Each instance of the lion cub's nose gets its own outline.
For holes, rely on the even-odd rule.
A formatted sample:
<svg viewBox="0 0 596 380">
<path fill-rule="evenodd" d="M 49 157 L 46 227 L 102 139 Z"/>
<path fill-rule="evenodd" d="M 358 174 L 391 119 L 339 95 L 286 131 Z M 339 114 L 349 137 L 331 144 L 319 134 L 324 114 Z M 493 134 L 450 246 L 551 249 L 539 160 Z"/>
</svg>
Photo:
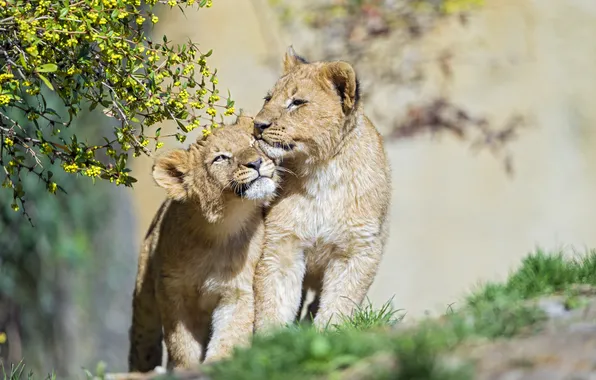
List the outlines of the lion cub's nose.
<svg viewBox="0 0 596 380">
<path fill-rule="evenodd" d="M 260 157 L 256 160 L 245 164 L 246 167 L 251 168 L 257 171 L 259 171 L 260 167 L 262 163 L 262 158 Z"/>
<path fill-rule="evenodd" d="M 271 126 L 271 123 L 263 122 L 259 122 L 255 121 L 254 123 L 254 127 L 258 130 L 259 133 L 261 133 L 266 129 Z"/>
</svg>

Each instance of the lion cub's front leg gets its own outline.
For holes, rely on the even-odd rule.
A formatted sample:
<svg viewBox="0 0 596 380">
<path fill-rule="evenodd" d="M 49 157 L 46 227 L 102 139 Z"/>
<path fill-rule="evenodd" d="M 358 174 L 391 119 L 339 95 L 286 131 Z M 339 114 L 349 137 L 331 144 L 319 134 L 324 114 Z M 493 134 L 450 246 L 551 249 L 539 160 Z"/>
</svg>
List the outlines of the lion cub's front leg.
<svg viewBox="0 0 596 380">
<path fill-rule="evenodd" d="M 315 327 L 322 329 L 335 324 L 344 316 L 350 316 L 355 308 L 361 304 L 373 281 L 382 257 L 383 247 L 383 239 L 378 239 L 374 241 L 358 241 L 353 242 L 347 252 L 335 252 L 324 273 L 320 302 L 317 314 L 314 319 Z"/>
<path fill-rule="evenodd" d="M 170 289 L 159 286 L 157 294 L 164 331 L 164 339 L 168 356 L 167 367 L 170 369 L 187 369 L 195 367 L 199 365 L 204 354 L 204 344 L 208 338 L 209 328 L 209 321 L 207 316 L 185 307 L 185 300 L 181 292 L 174 288 Z"/>
<path fill-rule="evenodd" d="M 260 332 L 270 328 L 279 328 L 293 322 L 300 304 L 302 284 L 305 271 L 304 255 L 298 240 L 290 236 L 271 233 L 266 237 L 262 256 L 257 266 L 254 285 L 255 295 L 255 331 Z"/>
<path fill-rule="evenodd" d="M 232 293 L 223 296 L 215 310 L 212 316 L 212 336 L 209 342 L 204 362 L 207 363 L 227 358 L 233 353 L 234 347 L 240 347 L 248 345 L 253 332 L 254 318 L 254 299 L 252 289 L 242 290 L 238 289 L 234 289 L 236 294 Z"/>
</svg>

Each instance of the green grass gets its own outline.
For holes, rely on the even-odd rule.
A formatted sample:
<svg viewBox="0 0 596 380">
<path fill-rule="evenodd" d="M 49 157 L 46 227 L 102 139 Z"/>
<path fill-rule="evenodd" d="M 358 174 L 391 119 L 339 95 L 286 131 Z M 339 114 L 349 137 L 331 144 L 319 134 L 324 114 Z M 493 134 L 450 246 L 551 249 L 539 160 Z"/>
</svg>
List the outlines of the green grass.
<svg viewBox="0 0 596 380">
<path fill-rule="evenodd" d="M 548 254 L 538 248 L 536 252 L 524 258 L 519 269 L 512 273 L 504 283 L 488 283 L 483 285 L 466 300 L 470 304 L 475 304 L 481 302 L 494 302 L 503 297 L 520 299 L 524 300 L 542 295 L 572 291 L 574 285 L 585 285 L 596 286 L 596 250 L 591 250 L 582 255 L 575 254 L 574 257 L 568 258 L 561 252 Z"/>
<path fill-rule="evenodd" d="M 6 368 L 5 364 L 0 359 L 0 372 L 3 380 L 20 380 L 24 379 L 31 380 L 36 379 L 32 370 L 26 371 L 25 365 L 22 361 L 17 364 L 11 364 L 10 368 Z M 55 380 L 55 374 L 51 373 L 46 376 L 43 380 Z"/>
<path fill-rule="evenodd" d="M 391 326 L 400 322 L 403 317 L 387 303 L 377 310 L 369 303 L 357 309 L 353 316 L 342 318 L 342 322 L 321 334 L 308 327 L 299 326 L 283 330 L 269 337 L 255 337 L 252 348 L 237 351 L 233 359 L 214 365 L 211 369 L 213 378 L 217 380 L 237 379 L 241 380 L 272 379 L 292 380 L 318 377 L 333 378 L 349 367 L 366 360 L 379 352 L 390 353 L 399 364 L 389 372 L 371 366 L 368 379 L 456 379 L 463 380 L 472 378 L 472 368 L 468 366 L 457 368 L 445 367 L 441 360 L 441 354 L 453 349 L 464 341 L 475 337 L 492 339 L 512 337 L 523 332 L 533 333 L 547 317 L 543 312 L 525 301 L 538 296 L 571 291 L 574 285 L 596 285 L 596 250 L 571 259 L 560 253 L 547 254 L 539 250 L 523 259 L 520 267 L 509 275 L 504 283 L 486 283 L 466 298 L 462 307 L 456 311 L 450 310 L 441 321 L 426 319 L 413 329 L 391 330 Z"/>
<path fill-rule="evenodd" d="M 342 317 L 340 322 L 319 333 L 308 325 L 295 325 L 266 336 L 255 336 L 251 348 L 236 350 L 233 358 L 202 368 L 215 380 L 255 380 L 268 379 L 292 380 L 317 378 L 341 379 L 347 371 L 359 369 L 365 373 L 358 378 L 376 380 L 384 379 L 413 380 L 465 380 L 473 378 L 473 367 L 464 363 L 455 367 L 443 361 L 444 354 L 452 351 L 464 342 L 477 338 L 500 339 L 537 331 L 547 316 L 527 300 L 543 295 L 565 294 L 570 308 L 582 306 L 581 297 L 577 297 L 577 285 L 596 286 L 596 250 L 569 259 L 562 253 L 547 254 L 540 250 L 523 259 L 521 265 L 502 283 L 491 282 L 482 285 L 464 299 L 462 306 L 456 310 L 451 309 L 440 319 L 424 319 L 413 327 L 399 326 L 405 314 L 391 306 L 391 300 L 377 309 L 369 302 L 357 308 L 353 315 Z M 4 380 L 20 380 L 24 374 L 22 365 L 4 374 Z"/>
</svg>

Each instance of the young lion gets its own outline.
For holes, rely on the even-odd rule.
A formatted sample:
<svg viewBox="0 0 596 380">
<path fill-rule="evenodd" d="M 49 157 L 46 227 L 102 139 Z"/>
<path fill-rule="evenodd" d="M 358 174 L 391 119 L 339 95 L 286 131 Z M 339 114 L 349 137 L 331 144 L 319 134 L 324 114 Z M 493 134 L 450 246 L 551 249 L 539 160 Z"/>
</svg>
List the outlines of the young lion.
<svg viewBox="0 0 596 380">
<path fill-rule="evenodd" d="M 363 300 L 376 274 L 386 241 L 387 217 L 390 200 L 390 172 L 381 136 L 365 115 L 359 96 L 359 86 L 354 69 L 346 62 L 322 62 L 308 63 L 290 48 L 284 57 L 284 74 L 265 98 L 264 106 L 254 119 L 254 133 L 261 147 L 269 157 L 279 160 L 288 173 L 296 174 L 283 176 L 283 189 L 266 216 L 264 251 L 255 275 L 255 327 L 257 331 L 290 323 L 296 316 L 301 301 L 302 285 L 320 294 L 314 325 L 319 328 L 332 324 L 342 315 L 349 315 Z"/>
<path fill-rule="evenodd" d="M 274 198 L 279 178 L 274 163 L 257 149 L 251 134 L 252 122 L 244 121 L 232 126 L 218 128 L 204 140 L 191 145 L 187 150 L 177 149 L 157 158 L 153 167 L 153 176 L 157 184 L 166 190 L 168 198 L 161 206 L 147 234 L 140 254 L 136 284 L 133 299 L 133 315 L 130 333 L 129 371 L 147 372 L 160 365 L 162 357 L 162 325 L 168 354 L 168 368 L 186 368 L 199 363 L 204 356 L 206 362 L 220 359 L 230 354 L 233 346 L 247 344 L 253 331 L 254 313 L 253 280 L 255 267 L 261 253 L 264 231 L 262 205 Z"/>
</svg>

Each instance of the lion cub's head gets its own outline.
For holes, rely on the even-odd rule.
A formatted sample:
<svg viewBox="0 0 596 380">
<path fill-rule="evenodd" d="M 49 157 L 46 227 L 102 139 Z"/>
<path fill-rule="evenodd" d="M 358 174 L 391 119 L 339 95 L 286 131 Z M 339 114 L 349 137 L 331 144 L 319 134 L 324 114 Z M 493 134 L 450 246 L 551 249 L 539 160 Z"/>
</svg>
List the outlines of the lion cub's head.
<svg viewBox="0 0 596 380">
<path fill-rule="evenodd" d="M 235 199 L 253 200 L 263 203 L 274 198 L 279 179 L 274 163 L 258 148 L 252 133 L 252 120 L 243 116 L 236 124 L 224 126 L 216 129 L 205 139 L 192 144 L 186 149 L 176 149 L 156 158 L 153 168 L 153 178 L 159 186 L 165 189 L 169 198 L 180 201 L 188 201 L 198 203 L 203 214 L 209 222 L 217 222 L 223 215 L 225 202 Z"/>
<path fill-rule="evenodd" d="M 254 120 L 254 133 L 266 154 L 275 159 L 297 157 L 310 158 L 316 160 L 325 160 L 334 155 L 340 142 L 352 126 L 351 123 L 346 123 L 348 117 L 353 116 L 359 105 L 359 87 L 354 69 L 350 64 L 342 61 L 309 63 L 301 57 L 290 47 L 284 58 L 284 75 L 280 78 L 266 97 L 263 107 Z"/>
</svg>

